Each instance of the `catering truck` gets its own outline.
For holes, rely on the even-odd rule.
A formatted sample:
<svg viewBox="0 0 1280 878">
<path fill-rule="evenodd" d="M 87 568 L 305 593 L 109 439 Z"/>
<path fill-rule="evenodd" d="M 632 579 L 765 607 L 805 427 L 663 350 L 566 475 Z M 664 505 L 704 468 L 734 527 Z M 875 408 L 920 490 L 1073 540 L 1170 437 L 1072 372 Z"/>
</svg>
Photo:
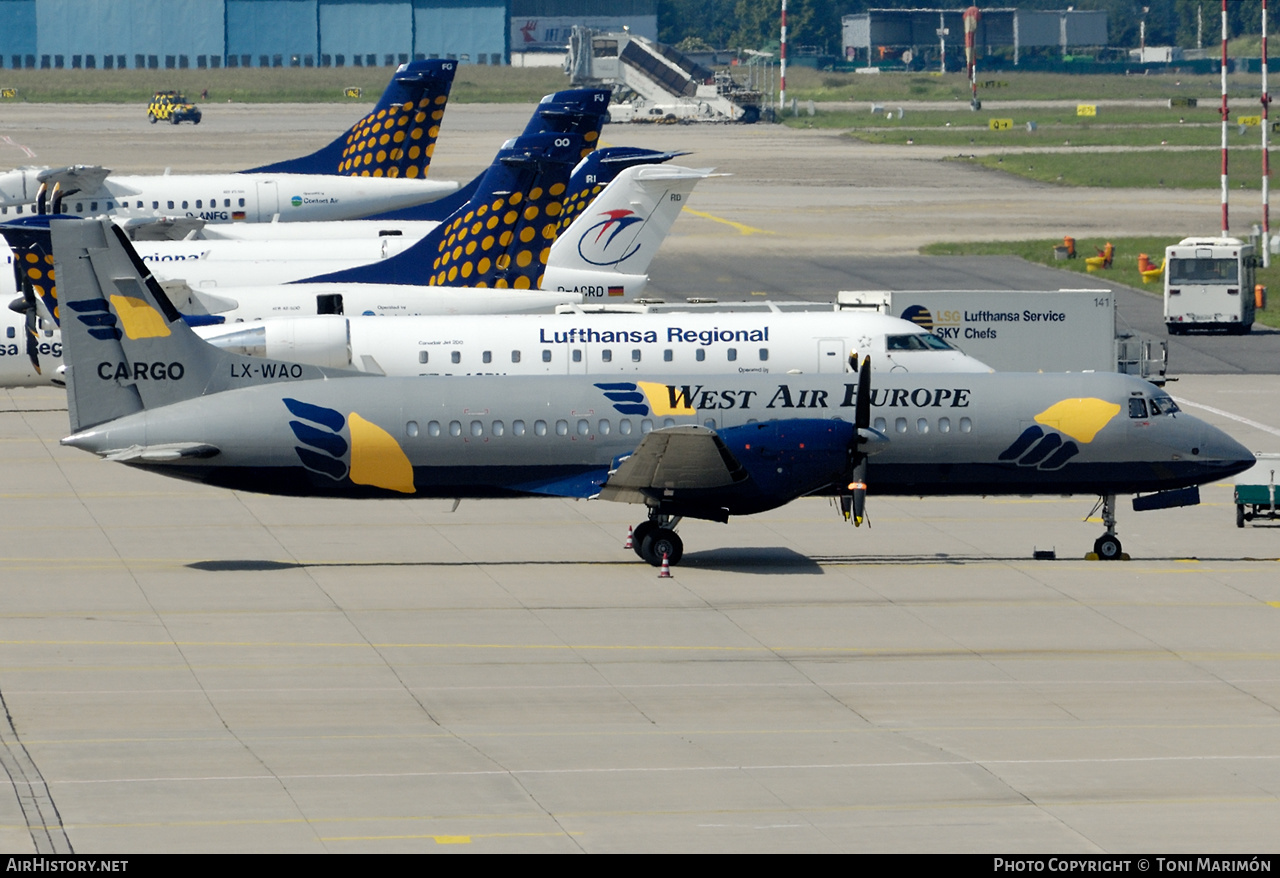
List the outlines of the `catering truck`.
<svg viewBox="0 0 1280 878">
<path fill-rule="evenodd" d="M 1145 338 L 1118 327 L 1114 292 L 1106 289 L 1064 289 L 1052 291 L 966 290 L 843 291 L 837 294 L 837 308 L 875 310 L 917 323 L 969 355 L 983 361 L 999 371 L 1109 371 L 1137 375 L 1155 383 L 1163 382 L 1167 364 L 1167 342 Z"/>
<path fill-rule="evenodd" d="M 1184 334 L 1192 330 L 1214 330 L 1237 334 L 1248 334 L 1254 321 L 1256 307 L 1262 306 L 1263 291 L 1255 286 L 1255 269 L 1257 261 L 1252 244 L 1225 237 L 1193 237 L 1166 248 L 1164 280 L 1164 317 L 1169 335 Z"/>
</svg>

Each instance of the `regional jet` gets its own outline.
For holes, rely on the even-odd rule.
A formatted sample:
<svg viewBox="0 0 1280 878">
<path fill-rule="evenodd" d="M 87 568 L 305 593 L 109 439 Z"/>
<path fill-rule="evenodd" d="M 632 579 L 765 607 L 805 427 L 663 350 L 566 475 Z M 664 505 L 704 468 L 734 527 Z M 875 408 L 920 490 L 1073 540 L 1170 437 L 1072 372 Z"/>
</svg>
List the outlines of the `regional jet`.
<svg viewBox="0 0 1280 878">
<path fill-rule="evenodd" d="M 56 169 L 22 168 L 0 175 L 0 213 L 58 213 L 63 210 L 88 216 L 107 215 L 123 219 L 178 217 L 210 223 L 265 222 L 293 222 L 352 219 L 414 206 L 442 198 L 458 189 L 455 182 L 428 181 L 426 177 L 457 63 L 449 60 L 412 61 L 398 68 L 374 110 L 325 147 L 309 155 L 231 174 L 173 175 L 111 175 L 108 168 L 84 166 Z"/>
<path fill-rule="evenodd" d="M 582 139 L 574 135 L 542 135 L 520 137 L 523 147 L 505 150 L 470 205 L 399 259 L 416 260 L 434 285 L 405 285 L 405 274 L 388 273 L 387 281 L 337 280 L 266 287 L 192 289 L 180 284 L 179 307 L 197 324 L 219 324 L 319 314 L 388 316 L 549 312 L 556 305 L 634 296 L 647 282 L 646 269 L 695 184 L 711 172 L 655 164 L 626 167 L 596 198 L 590 210 L 582 209 L 600 184 L 586 180 L 563 201 L 565 178 L 554 170 L 558 153 L 575 158 Z M 27 217 L 0 228 L 15 249 L 17 278 L 22 294 L 0 320 L 0 385 L 17 386 L 57 383 L 61 344 L 57 328 L 58 308 L 48 228 L 50 217 Z M 326 339 L 327 348 L 302 347 L 329 357 L 332 346 L 350 347 L 336 339 L 333 325 L 318 324 L 290 331 L 291 336 Z M 563 237 L 568 246 L 546 245 L 558 232 L 557 219 L 575 217 Z M 555 289 L 539 290 L 536 283 L 554 281 Z M 601 258 L 598 253 L 616 251 L 618 258 Z M 594 153 L 582 161 L 596 166 Z M 394 268 L 396 258 L 378 264 Z"/>
<path fill-rule="evenodd" d="M 581 376 L 395 378 L 244 356 L 210 346 L 195 335 L 155 281 L 110 240 L 124 235 L 108 222 L 57 220 L 51 226 L 64 307 L 70 430 L 63 444 L 165 475 L 231 489 L 296 496 L 502 498 L 534 495 L 608 500 L 643 505 L 648 515 L 637 530 L 638 553 L 651 564 L 678 563 L 684 550 L 676 528 L 683 517 L 718 521 L 772 509 L 804 496 L 830 495 L 849 521 L 864 522 L 867 495 L 1095 494 L 1103 497 L 1105 531 L 1093 547 L 1100 558 L 1123 557 L 1115 528 L 1116 494 L 1134 494 L 1137 510 L 1198 503 L 1198 485 L 1232 476 L 1254 464 L 1254 455 L 1227 434 L 1179 410 L 1162 391 L 1134 377 L 1115 374 L 883 374 L 872 388 L 870 363 L 863 359 L 857 375 Z"/>
</svg>

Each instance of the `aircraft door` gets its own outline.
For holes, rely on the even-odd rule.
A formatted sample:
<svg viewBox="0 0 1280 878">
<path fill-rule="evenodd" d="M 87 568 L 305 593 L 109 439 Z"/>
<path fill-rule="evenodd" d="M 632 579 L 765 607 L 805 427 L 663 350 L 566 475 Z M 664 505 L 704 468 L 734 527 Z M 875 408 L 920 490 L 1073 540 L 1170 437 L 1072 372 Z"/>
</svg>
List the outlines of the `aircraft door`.
<svg viewBox="0 0 1280 878">
<path fill-rule="evenodd" d="M 847 354 L 844 349 L 846 344 L 843 339 L 818 339 L 818 372 L 823 373 L 840 373 L 846 371 L 847 363 Z"/>
<path fill-rule="evenodd" d="M 258 204 L 257 217 L 257 222 L 270 222 L 274 216 L 280 212 L 278 193 L 278 184 L 274 181 L 259 181 L 257 185 L 256 195 Z"/>
</svg>

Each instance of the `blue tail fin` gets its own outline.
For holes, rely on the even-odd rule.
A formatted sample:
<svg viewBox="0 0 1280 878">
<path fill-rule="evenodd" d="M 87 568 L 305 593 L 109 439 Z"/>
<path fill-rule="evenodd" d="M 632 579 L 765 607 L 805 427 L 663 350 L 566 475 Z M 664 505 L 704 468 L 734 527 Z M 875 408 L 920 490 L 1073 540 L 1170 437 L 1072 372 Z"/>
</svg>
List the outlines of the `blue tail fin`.
<svg viewBox="0 0 1280 878">
<path fill-rule="evenodd" d="M 545 96 L 536 107 L 522 135 L 550 133 L 580 134 L 584 140 L 582 155 L 587 156 L 598 142 L 600 132 L 607 114 L 610 97 L 609 89 L 577 89 L 558 92 Z M 473 197 L 485 175 L 481 173 L 469 183 L 450 195 L 429 203 L 373 216 L 368 219 L 388 221 L 444 221 Z"/>
<path fill-rule="evenodd" d="M 374 110 L 327 146 L 307 156 L 249 169 L 244 173 L 279 173 L 422 178 L 426 176 L 456 68 L 456 62 L 449 60 L 426 60 L 400 65 Z"/>
<path fill-rule="evenodd" d="M 59 320 L 55 273 L 53 269 L 54 261 L 48 221 L 56 216 L 46 215 L 17 218 L 0 225 L 0 236 L 4 237 L 13 252 L 17 289 L 25 294 L 24 287 L 29 286 L 31 292 L 43 305 L 47 313 L 55 322 Z"/>
<path fill-rule="evenodd" d="M 576 134 L 539 134 L 519 137 L 506 143 L 481 181 L 473 198 L 450 218 L 405 252 L 377 263 L 309 278 L 301 282 L 335 282 L 511 288 L 537 288 L 550 247 L 558 230 L 558 220 L 572 167 L 577 163 L 585 140 Z"/>
</svg>

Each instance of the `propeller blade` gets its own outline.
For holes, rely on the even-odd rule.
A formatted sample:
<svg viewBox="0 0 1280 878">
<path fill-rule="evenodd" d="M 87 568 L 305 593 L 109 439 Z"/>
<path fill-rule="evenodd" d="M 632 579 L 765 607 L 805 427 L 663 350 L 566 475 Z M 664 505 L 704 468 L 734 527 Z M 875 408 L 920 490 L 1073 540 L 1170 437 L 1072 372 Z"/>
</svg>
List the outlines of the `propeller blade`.
<svg viewBox="0 0 1280 878">
<path fill-rule="evenodd" d="M 866 482 L 867 460 L 866 455 L 862 455 L 853 469 L 849 487 L 852 499 L 851 510 L 855 526 L 860 526 L 866 518 Z"/>
<path fill-rule="evenodd" d="M 37 374 L 42 374 L 39 358 L 39 340 L 37 306 L 34 292 L 29 282 L 25 281 L 22 285 L 23 299 L 23 308 L 25 315 L 26 352 Z"/>
<path fill-rule="evenodd" d="M 871 393 L 871 358 L 868 354 L 862 361 L 859 373 L 855 412 L 855 426 L 858 431 L 866 430 L 870 425 Z"/>
<path fill-rule="evenodd" d="M 48 188 L 46 183 L 41 183 L 40 187 L 37 193 L 36 205 L 38 215 L 44 215 L 46 212 L 46 204 L 48 193 Z"/>
<path fill-rule="evenodd" d="M 855 526 L 860 526 L 866 519 L 866 483 L 868 454 L 860 447 L 868 440 L 861 434 L 870 427 L 871 391 L 871 360 L 869 355 L 860 363 L 857 393 L 855 404 L 855 425 L 857 442 L 850 456 L 850 476 L 847 488 L 849 492 L 849 501 L 847 505 L 841 504 L 847 521 L 851 517 Z"/>
</svg>

